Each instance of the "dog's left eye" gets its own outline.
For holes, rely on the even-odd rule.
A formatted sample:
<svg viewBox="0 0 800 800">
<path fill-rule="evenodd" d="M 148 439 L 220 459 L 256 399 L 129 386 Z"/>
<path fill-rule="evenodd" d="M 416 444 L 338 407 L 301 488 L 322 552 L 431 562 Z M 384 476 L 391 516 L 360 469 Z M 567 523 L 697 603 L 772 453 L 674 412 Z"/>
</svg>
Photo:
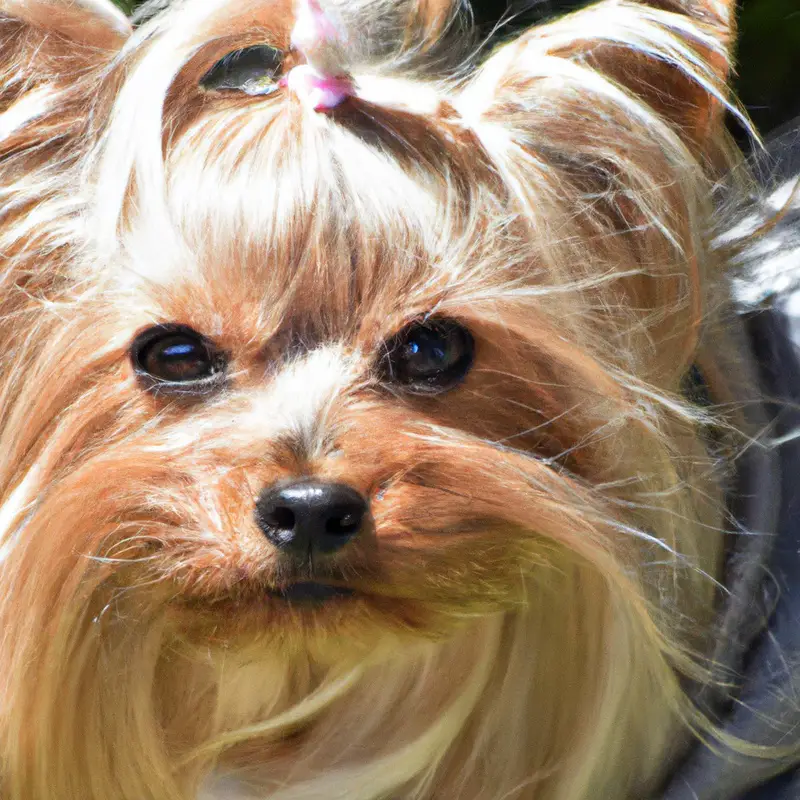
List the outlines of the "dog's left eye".
<svg viewBox="0 0 800 800">
<path fill-rule="evenodd" d="M 385 354 L 381 361 L 381 371 L 385 380 L 398 385 L 408 392 L 419 394 L 435 394 L 447 391 L 463 380 L 473 364 L 475 347 L 473 337 L 463 325 L 452 320 L 428 320 L 410 324 L 386 342 Z"/>
<path fill-rule="evenodd" d="M 136 370 L 139 374 L 155 379 L 158 385 L 170 384 L 195 385 L 206 382 L 220 374 L 224 367 L 224 358 L 205 338 L 188 327 L 172 325 L 165 325 L 146 330 L 135 339 L 131 351 L 131 356 Z"/>
</svg>

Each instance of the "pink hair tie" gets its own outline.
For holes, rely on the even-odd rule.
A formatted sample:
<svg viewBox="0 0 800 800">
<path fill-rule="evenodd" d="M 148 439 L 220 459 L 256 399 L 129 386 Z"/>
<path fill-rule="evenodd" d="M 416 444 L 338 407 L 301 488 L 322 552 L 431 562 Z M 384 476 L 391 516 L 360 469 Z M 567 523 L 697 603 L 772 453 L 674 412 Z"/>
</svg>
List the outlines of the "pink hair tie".
<svg viewBox="0 0 800 800">
<path fill-rule="evenodd" d="M 351 78 L 343 65 L 345 61 L 341 34 L 329 15 L 324 12 L 318 0 L 297 0 L 295 25 L 291 35 L 291 46 L 305 57 L 306 63 L 294 67 L 287 76 L 286 85 L 299 96 L 314 112 L 333 109 L 354 93 L 354 86 Z"/>
<path fill-rule="evenodd" d="M 289 73 L 287 80 L 287 86 L 293 91 L 314 111 L 322 111 L 334 108 L 342 103 L 347 97 L 352 96 L 354 87 L 349 76 L 333 76 L 318 72 L 311 64 L 304 64 L 293 68 Z"/>
</svg>

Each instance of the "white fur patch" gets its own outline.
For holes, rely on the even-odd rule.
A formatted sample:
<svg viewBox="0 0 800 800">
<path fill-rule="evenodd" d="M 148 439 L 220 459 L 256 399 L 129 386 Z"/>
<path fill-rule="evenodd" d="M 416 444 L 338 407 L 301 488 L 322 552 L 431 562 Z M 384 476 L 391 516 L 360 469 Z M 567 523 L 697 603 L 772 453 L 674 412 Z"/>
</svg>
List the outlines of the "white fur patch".
<svg viewBox="0 0 800 800">
<path fill-rule="evenodd" d="M 49 86 L 44 86 L 22 95 L 20 99 L 10 105 L 7 110 L 0 115 L 0 141 L 6 138 L 26 124 L 40 116 L 48 110 L 53 100 L 57 97 L 57 93 Z"/>
<path fill-rule="evenodd" d="M 155 451 L 173 452 L 192 448 L 203 435 L 218 435 L 223 428 L 226 441 L 231 447 L 251 449 L 256 442 L 287 440 L 305 457 L 312 458 L 325 453 L 331 430 L 330 413 L 336 400 L 352 383 L 354 375 L 354 359 L 344 355 L 339 347 L 329 346 L 320 348 L 300 357 L 273 376 L 266 376 L 263 390 L 249 391 L 245 396 L 249 407 L 242 413 L 237 414 L 229 430 L 230 420 L 226 414 L 219 418 L 198 418 L 172 432 L 162 444 L 154 446 Z"/>
<path fill-rule="evenodd" d="M 356 79 L 356 95 L 361 99 L 382 107 L 403 109 L 415 114 L 424 115 L 435 115 L 438 111 L 441 104 L 441 97 L 435 87 L 413 80 L 374 75 L 359 75 Z"/>
<path fill-rule="evenodd" d="M 264 391 L 254 395 L 250 412 L 244 415 L 240 429 L 247 433 L 267 437 L 272 440 L 287 436 L 301 446 L 306 457 L 318 455 L 324 450 L 326 435 L 329 429 L 328 416 L 335 400 L 352 380 L 352 364 L 336 345 L 317 349 L 284 367 Z"/>
<path fill-rule="evenodd" d="M 38 481 L 40 469 L 34 464 L 28 471 L 22 480 L 9 495 L 5 502 L 0 507 L 0 562 L 4 561 L 15 546 L 20 534 L 20 526 L 15 524 L 26 507 L 30 505 L 35 498 L 34 488 Z"/>
</svg>

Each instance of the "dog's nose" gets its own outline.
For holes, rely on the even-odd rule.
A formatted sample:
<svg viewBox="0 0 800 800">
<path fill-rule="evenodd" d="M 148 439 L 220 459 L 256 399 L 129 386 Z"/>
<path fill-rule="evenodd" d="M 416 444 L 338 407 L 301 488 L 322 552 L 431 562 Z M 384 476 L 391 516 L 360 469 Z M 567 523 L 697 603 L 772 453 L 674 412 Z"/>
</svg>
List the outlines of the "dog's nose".
<svg viewBox="0 0 800 800">
<path fill-rule="evenodd" d="M 311 481 L 303 481 L 298 483 L 265 489 L 256 502 L 256 521 L 267 538 L 277 547 L 291 554 L 305 556 L 314 553 L 331 553 L 340 549 L 360 531 L 367 511 L 366 501 L 357 491 L 343 484 Z"/>
</svg>

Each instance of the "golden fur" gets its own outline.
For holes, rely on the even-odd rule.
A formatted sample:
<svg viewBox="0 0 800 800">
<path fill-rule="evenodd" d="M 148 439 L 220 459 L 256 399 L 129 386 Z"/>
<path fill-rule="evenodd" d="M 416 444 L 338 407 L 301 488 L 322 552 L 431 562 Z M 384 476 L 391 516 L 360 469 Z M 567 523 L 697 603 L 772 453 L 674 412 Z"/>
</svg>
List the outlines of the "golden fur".
<svg viewBox="0 0 800 800">
<path fill-rule="evenodd" d="M 204 92 L 198 81 L 227 52 L 259 42 L 287 46 L 293 9 L 283 0 L 177 2 L 133 29 L 104 1 L 0 0 L 0 536 L 0 759 L 3 800 L 187 800 L 201 798 L 472 800 L 642 798 L 703 721 L 687 699 L 687 685 L 704 681 L 721 558 L 724 474 L 706 445 L 707 416 L 680 398 L 689 366 L 717 358 L 727 301 L 710 241 L 713 184 L 731 161 L 723 126 L 733 3 L 728 0 L 610 0 L 523 34 L 484 60 L 452 55 L 460 18 L 438 4 L 350 3 L 338 11 L 353 36 L 347 58 L 360 92 L 329 115 L 314 114 L 286 90 L 264 97 Z M 253 520 L 253 499 L 263 487 L 293 474 L 344 480 L 371 499 L 372 529 L 343 552 L 331 575 L 358 590 L 358 596 L 318 607 L 295 606 L 265 593 L 282 578 L 275 554 Z M 433 313 L 462 321 L 477 340 L 476 363 L 463 385 L 437 397 L 407 396 L 383 388 L 374 370 L 383 343 L 407 322 Z M 226 387 L 208 398 L 167 398 L 146 390 L 132 369 L 127 349 L 137 332 L 162 321 L 190 324 L 231 356 Z"/>
</svg>

